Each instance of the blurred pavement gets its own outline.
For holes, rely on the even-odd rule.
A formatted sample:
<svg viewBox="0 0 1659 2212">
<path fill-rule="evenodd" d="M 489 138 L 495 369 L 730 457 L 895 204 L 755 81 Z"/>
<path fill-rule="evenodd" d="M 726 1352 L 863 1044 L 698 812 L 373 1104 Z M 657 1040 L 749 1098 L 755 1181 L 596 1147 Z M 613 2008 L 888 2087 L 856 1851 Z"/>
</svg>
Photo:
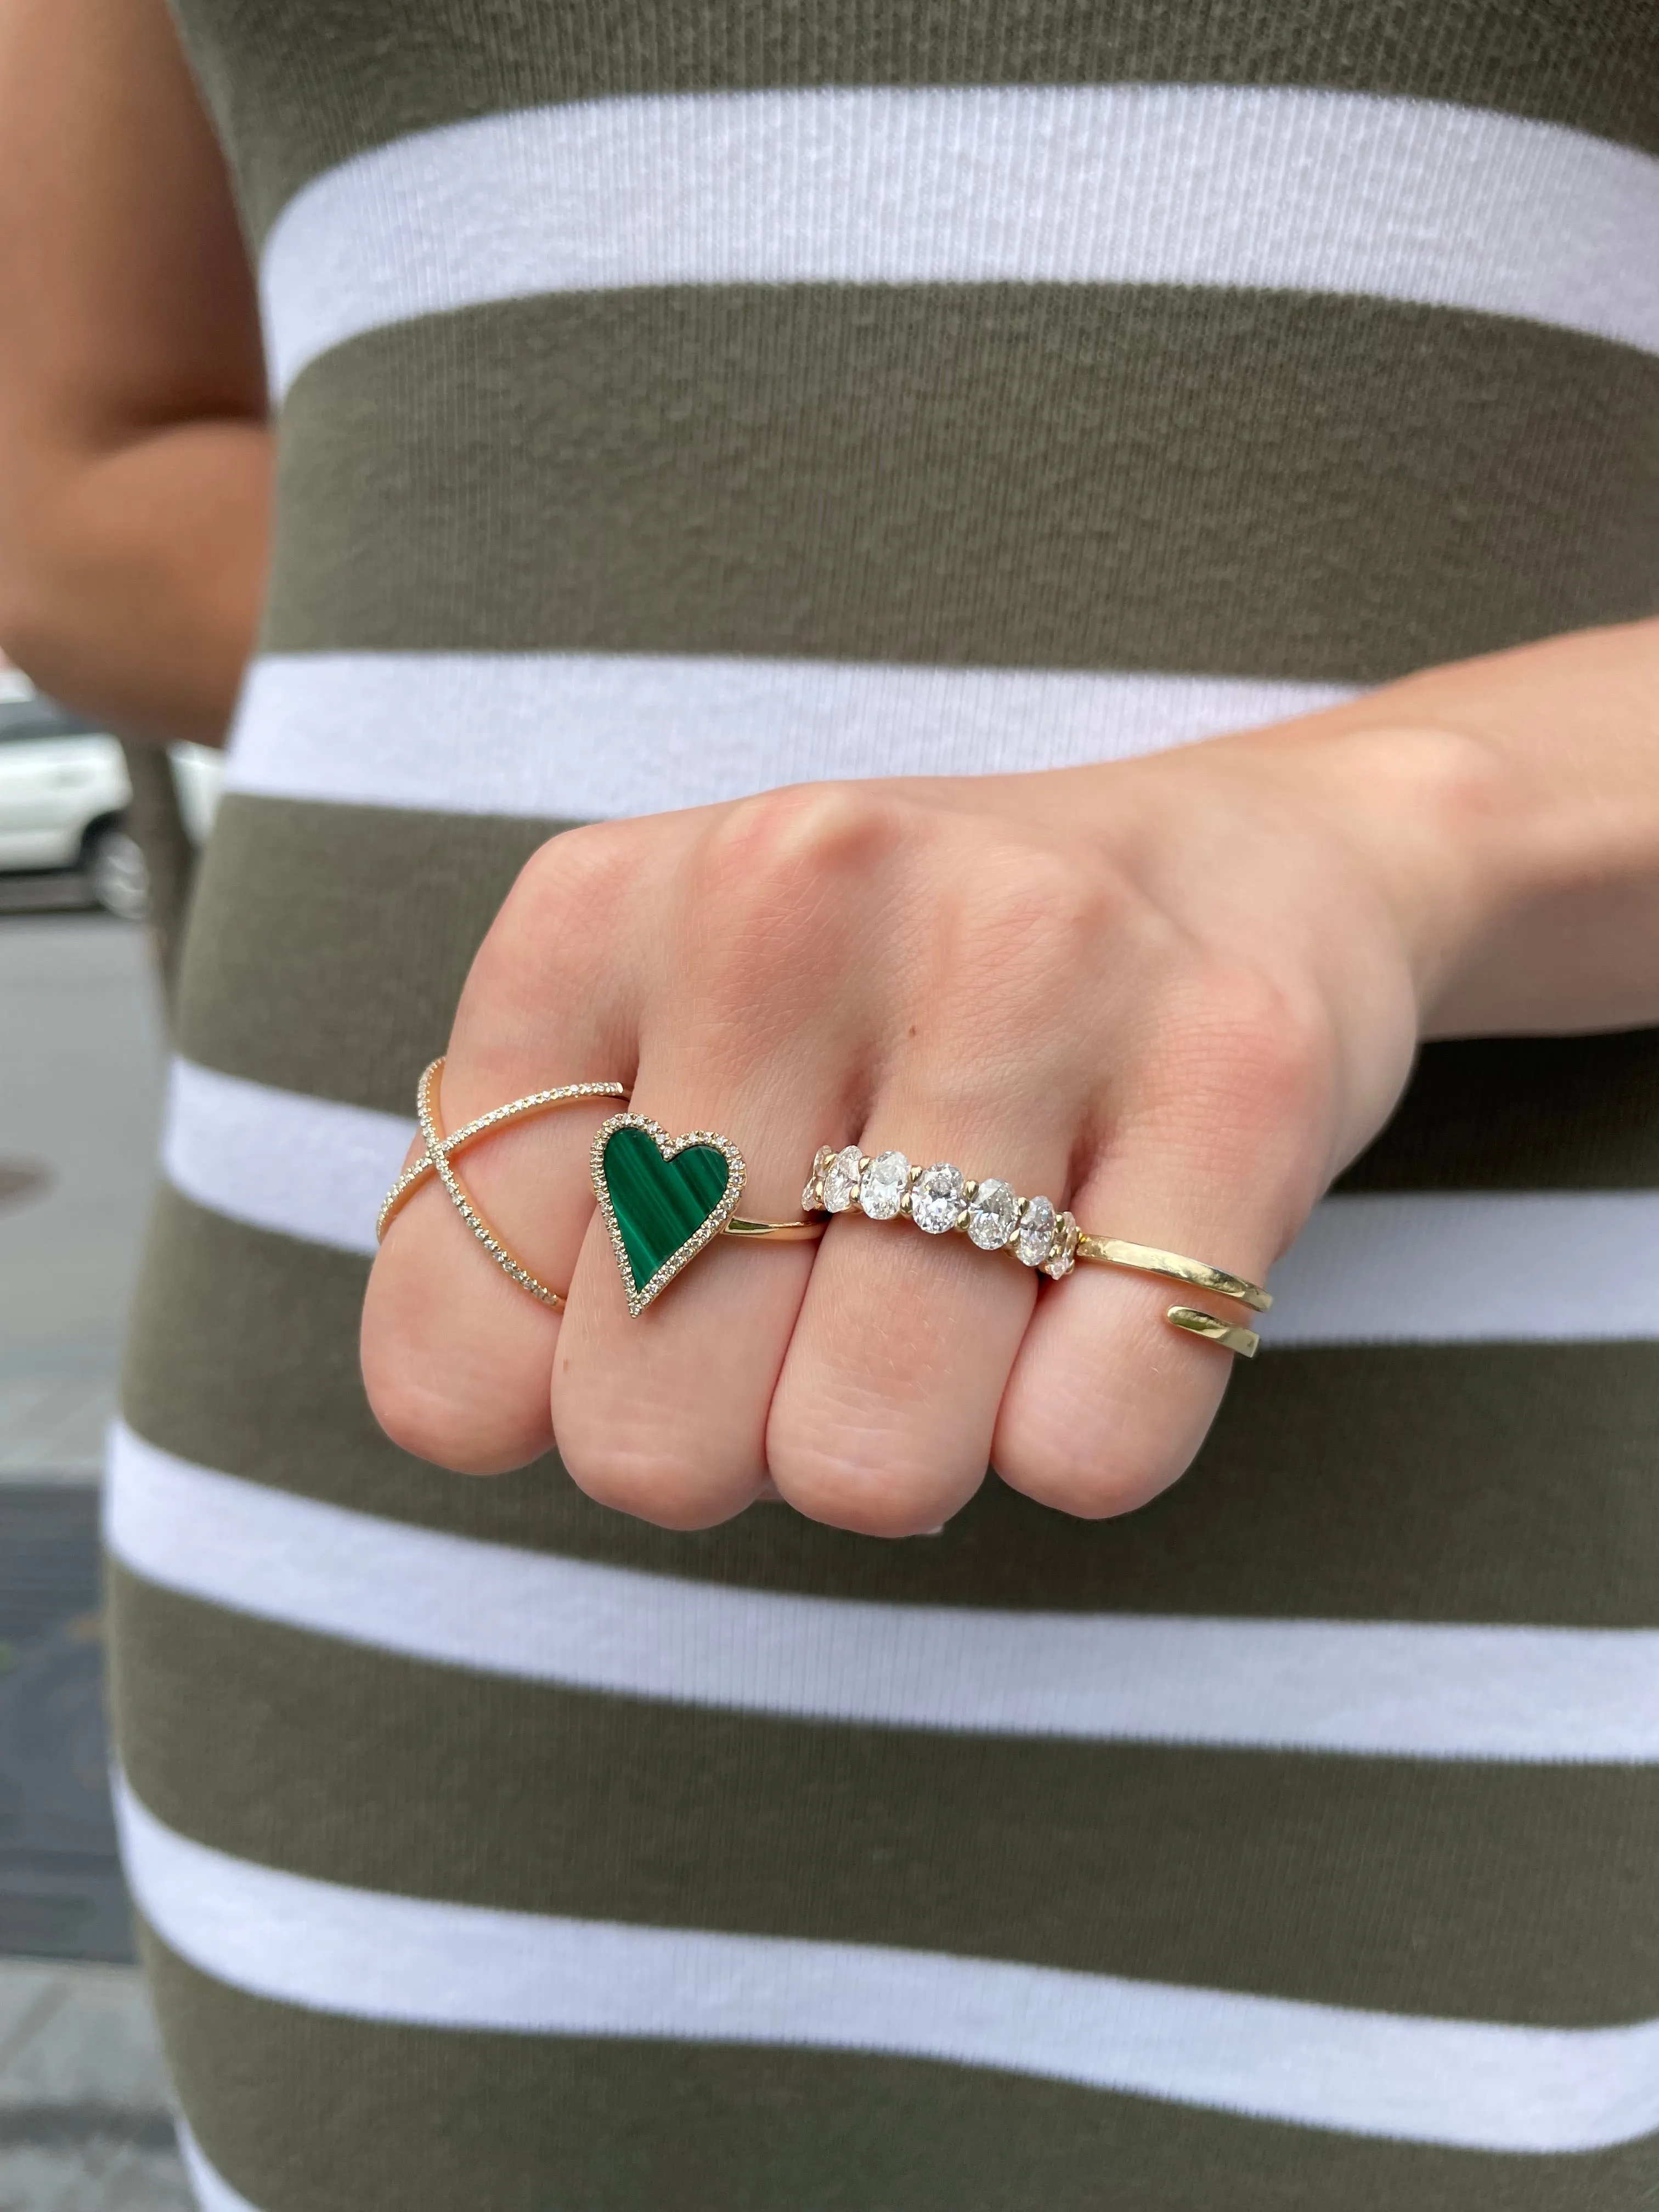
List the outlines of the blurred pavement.
<svg viewBox="0 0 1659 2212">
<path fill-rule="evenodd" d="M 166 2081 L 140 1984 L 134 1968 L 5 1961 L 0 1968 L 0 2212 L 187 2212 L 193 2203 L 175 2152 Z"/>
<path fill-rule="evenodd" d="M 113 1410 L 119 1341 L 149 1201 L 165 1071 L 161 1018 L 143 931 L 95 915 L 0 916 L 0 1480 L 93 1480 L 101 1462 L 102 1432 Z"/>
<path fill-rule="evenodd" d="M 185 2212 L 191 2202 L 174 2149 L 166 2080 L 132 1951 L 106 1792 L 96 1526 L 103 1431 L 114 1409 L 120 1340 L 149 1202 L 166 1066 L 161 1014 L 144 932 L 98 915 L 0 913 L 0 2212 Z"/>
</svg>

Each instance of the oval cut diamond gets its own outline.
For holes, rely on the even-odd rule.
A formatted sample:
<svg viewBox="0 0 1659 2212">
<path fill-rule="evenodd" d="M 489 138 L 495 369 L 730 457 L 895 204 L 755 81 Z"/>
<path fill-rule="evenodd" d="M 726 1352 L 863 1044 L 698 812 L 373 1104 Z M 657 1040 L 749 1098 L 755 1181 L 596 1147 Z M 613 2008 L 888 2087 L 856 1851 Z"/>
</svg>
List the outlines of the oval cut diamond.
<svg viewBox="0 0 1659 2212">
<path fill-rule="evenodd" d="M 874 1220 L 890 1220 L 900 1214 L 909 1177 L 909 1162 L 900 1151 L 886 1151 L 874 1158 L 860 1178 L 859 1200 L 865 1215 Z"/>
<path fill-rule="evenodd" d="M 1047 1259 L 1054 1240 L 1057 1220 L 1056 1209 L 1047 1197 L 1038 1197 L 1027 1201 L 1021 1213 L 1017 1248 L 1019 1261 L 1029 1267 L 1040 1267 Z"/>
<path fill-rule="evenodd" d="M 918 1227 L 931 1234 L 944 1233 L 955 1228 L 963 1215 L 966 1203 L 966 1179 L 959 1170 L 950 1164 L 939 1164 L 925 1169 L 911 1193 L 910 1214 Z"/>
<path fill-rule="evenodd" d="M 1019 1221 L 1020 1202 L 1012 1185 L 1001 1179 L 991 1178 L 981 1182 L 968 1211 L 967 1229 L 971 1241 L 981 1249 L 995 1252 L 1008 1243 Z"/>
<path fill-rule="evenodd" d="M 823 1210 L 832 1214 L 847 1211 L 854 1204 L 859 1194 L 860 1155 L 857 1146 L 848 1146 L 836 1155 L 823 1172 L 822 1178 Z"/>
</svg>

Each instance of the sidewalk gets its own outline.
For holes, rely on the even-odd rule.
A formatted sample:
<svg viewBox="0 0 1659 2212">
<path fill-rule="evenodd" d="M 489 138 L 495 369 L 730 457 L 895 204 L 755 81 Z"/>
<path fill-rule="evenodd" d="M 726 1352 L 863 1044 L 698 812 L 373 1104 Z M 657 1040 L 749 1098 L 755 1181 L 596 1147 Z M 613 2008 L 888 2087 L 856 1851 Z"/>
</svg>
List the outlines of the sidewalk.
<svg viewBox="0 0 1659 2212">
<path fill-rule="evenodd" d="M 190 2212 L 192 2200 L 178 2160 L 164 2076 L 142 1987 L 132 1968 L 0 1960 L 0 2142 L 5 2146 L 0 2172 L 0 2212 Z"/>
<path fill-rule="evenodd" d="M 101 1462 L 101 1433 L 112 1409 L 119 1344 L 149 1202 L 164 1069 L 159 1012 L 143 932 L 96 915 L 0 915 L 0 1480 L 93 1480 Z"/>
<path fill-rule="evenodd" d="M 105 1783 L 96 1492 L 104 1431 L 114 1409 L 119 1344 L 149 1201 L 164 1073 L 161 1025 L 143 933 L 100 916 L 0 914 L 0 2212 L 186 2212 L 191 2202 L 175 2151 L 165 2075 L 133 1952 Z"/>
</svg>

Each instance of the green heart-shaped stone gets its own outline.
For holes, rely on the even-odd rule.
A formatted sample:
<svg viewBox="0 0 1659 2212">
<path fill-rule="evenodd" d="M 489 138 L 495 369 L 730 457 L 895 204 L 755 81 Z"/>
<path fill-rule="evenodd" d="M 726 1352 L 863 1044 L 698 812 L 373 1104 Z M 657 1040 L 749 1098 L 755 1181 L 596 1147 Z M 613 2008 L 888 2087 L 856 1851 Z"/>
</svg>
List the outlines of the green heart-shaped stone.
<svg viewBox="0 0 1659 2212">
<path fill-rule="evenodd" d="M 628 1263 L 629 1298 L 637 1297 L 665 1264 L 683 1249 L 721 1205 L 732 1175 L 727 1158 L 713 1146 L 694 1143 L 665 1158 L 651 1133 L 636 1126 L 613 1129 L 603 1150 L 601 1170 L 606 1194 Z"/>
</svg>

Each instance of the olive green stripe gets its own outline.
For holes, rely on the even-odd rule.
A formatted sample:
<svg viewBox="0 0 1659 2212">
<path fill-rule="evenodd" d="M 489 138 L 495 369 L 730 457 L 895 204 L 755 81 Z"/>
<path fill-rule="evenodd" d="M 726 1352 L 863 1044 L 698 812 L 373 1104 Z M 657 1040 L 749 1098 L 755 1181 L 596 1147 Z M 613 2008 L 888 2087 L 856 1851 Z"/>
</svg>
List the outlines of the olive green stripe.
<svg viewBox="0 0 1659 2212">
<path fill-rule="evenodd" d="M 344 1886 L 541 1914 L 917 1948 L 1388 2011 L 1569 2027 L 1659 2013 L 1659 1907 L 1648 1877 L 1659 1837 L 1659 1770 L 1633 1766 L 1546 1767 L 1042 1741 L 803 1721 L 600 1694 L 440 1667 L 266 1623 L 158 1589 L 111 1564 L 114 1716 L 124 1772 L 143 1804 L 174 1830 L 234 1856 Z"/>
<path fill-rule="evenodd" d="M 1659 1185 L 1659 1029 L 1566 1038 L 1504 1038 L 1431 1044 L 1424 1051 L 1404 1100 L 1382 1135 L 1335 1186 L 1342 1191 L 1547 1189 L 1650 1189 Z"/>
<path fill-rule="evenodd" d="M 469 964 L 521 866 L 558 825 L 533 820 L 437 814 L 246 798 L 226 795 L 199 874 L 181 984 L 178 1040 L 187 1058 L 255 1081 L 413 1117 L 415 1085 L 426 1062 L 443 1050 Z"/>
<path fill-rule="evenodd" d="M 245 1995 L 202 1975 L 141 1926 L 140 1936 L 175 2085 L 195 2135 L 219 2173 L 263 2212 L 1469 2212 L 1476 2205 L 1512 2212 L 1630 2211 L 1650 2200 L 1656 2160 L 1651 2142 L 1580 2156 L 1500 2156 L 1358 2138 L 928 2061 L 814 2050 L 456 2032 L 339 2019 Z"/>
<path fill-rule="evenodd" d="M 1365 298 L 1139 286 L 654 287 L 501 301 L 378 330 L 322 356 L 289 392 L 279 448 L 278 528 L 264 641 L 267 649 L 682 653 L 1177 672 L 1360 684 L 1659 606 L 1659 358 L 1544 325 Z"/>
<path fill-rule="evenodd" d="M 270 799 L 231 794 L 224 800 L 198 884 L 183 983 L 179 1041 L 191 1060 L 251 1081 L 396 1114 L 412 1115 L 414 1086 L 425 1061 L 443 1048 L 469 962 L 521 865 L 556 823 Z M 1430 1046 L 1394 1122 L 1338 1188 L 1364 1190 L 1635 1189 L 1659 1187 L 1659 1030 L 1592 1037 L 1500 1040 Z"/>
<path fill-rule="evenodd" d="M 1049 0 L 1014 7 L 983 0 L 833 0 L 805 9 L 781 0 L 711 6 L 704 0 L 526 10 L 514 0 L 480 0 L 413 13 L 393 0 L 307 0 L 303 10 L 249 0 L 174 0 L 191 57 L 235 164 L 251 228 L 262 238 L 289 198 L 312 177 L 351 156 L 407 134 L 506 109 L 606 96 L 816 86 L 1152 82 L 1299 87 L 1453 101 L 1571 125 L 1659 152 L 1659 27 L 1647 0 L 1398 0 L 1382 9 L 1373 0 L 1213 0 L 1200 9 L 1141 0 L 1094 6 Z"/>
<path fill-rule="evenodd" d="M 939 1536 L 881 1545 L 767 1505 L 696 1535 L 663 1531 L 592 1504 L 551 1461 L 488 1483 L 448 1475 L 396 1449 L 373 1423 L 358 1376 L 356 1330 L 368 1264 L 361 1258 L 239 1224 L 164 1189 L 158 1200 L 135 1309 L 124 1394 L 125 1416 L 144 1438 L 187 1461 L 355 1510 L 448 1532 L 658 1572 L 775 1589 L 898 1601 L 1031 1608 L 1628 1626 L 1655 1626 L 1659 1497 L 1651 1467 L 1659 1344 L 1343 1346 L 1277 1353 L 1236 1374 L 1215 1429 L 1187 1478 L 1150 1506 L 1118 1522 L 1080 1522 L 1021 1498 L 994 1479 Z"/>
</svg>

